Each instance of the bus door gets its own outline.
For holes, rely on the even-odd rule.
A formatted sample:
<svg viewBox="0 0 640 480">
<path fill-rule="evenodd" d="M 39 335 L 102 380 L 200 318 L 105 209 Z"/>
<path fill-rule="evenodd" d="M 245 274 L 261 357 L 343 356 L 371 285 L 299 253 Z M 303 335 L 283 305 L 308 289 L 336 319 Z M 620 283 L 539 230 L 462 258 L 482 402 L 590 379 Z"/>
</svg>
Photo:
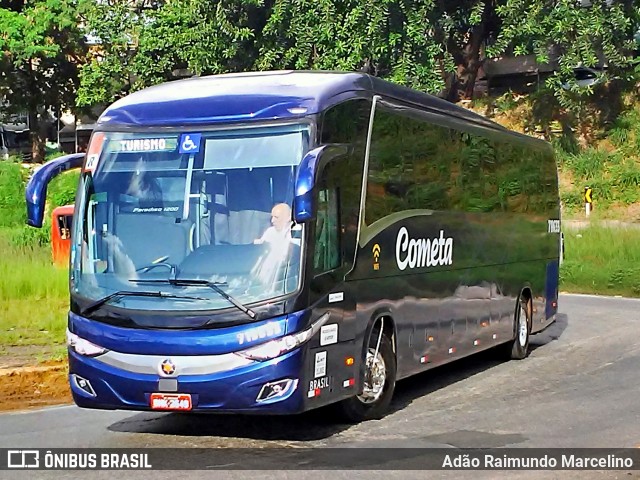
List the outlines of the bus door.
<svg viewBox="0 0 640 480">
<path fill-rule="evenodd" d="M 339 397 L 343 398 L 355 391 L 357 387 L 359 362 L 362 346 L 356 346 L 355 335 L 355 297 L 350 287 L 350 282 L 345 282 L 345 276 L 352 267 L 353 259 L 348 253 L 353 250 L 345 247 L 345 242 L 356 241 L 345 234 L 347 227 L 341 185 L 345 178 L 340 175 L 339 169 L 344 166 L 341 161 L 328 164 L 321 173 L 316 186 L 314 200 L 316 207 L 316 216 L 309 224 L 309 246 L 307 250 L 309 271 L 309 297 L 312 308 L 312 317 L 317 318 L 329 312 L 330 318 L 323 326 L 317 343 L 312 341 L 306 368 L 307 384 L 302 386 L 308 390 L 308 401 L 317 405 L 324 404 Z"/>
</svg>

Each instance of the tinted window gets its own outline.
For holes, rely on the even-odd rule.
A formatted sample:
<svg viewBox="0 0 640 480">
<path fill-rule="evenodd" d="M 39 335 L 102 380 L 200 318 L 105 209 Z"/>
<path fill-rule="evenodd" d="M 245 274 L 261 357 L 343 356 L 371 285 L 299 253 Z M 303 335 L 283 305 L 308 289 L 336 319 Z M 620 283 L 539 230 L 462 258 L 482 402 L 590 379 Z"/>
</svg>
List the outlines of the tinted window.
<svg viewBox="0 0 640 480">
<path fill-rule="evenodd" d="M 316 273 L 322 273 L 337 268 L 340 264 L 340 249 L 339 238 L 340 222 L 338 214 L 338 197 L 336 188 L 325 188 L 319 191 L 318 198 L 318 208 L 316 220 L 316 235 L 314 257 L 314 269 Z"/>
<path fill-rule="evenodd" d="M 392 110 L 381 104 L 376 109 L 370 152 L 365 217 L 367 225 L 394 213 L 415 209 L 485 212 L 544 213 L 556 207 L 557 199 L 555 162 L 548 156 L 552 153 L 515 136 L 508 139 L 490 131 L 483 132 L 477 128 L 461 125 L 455 128 L 434 124 L 415 113 L 409 117 L 410 109 Z"/>
<path fill-rule="evenodd" d="M 450 196 L 457 183 L 459 170 L 457 165 L 460 154 L 460 136 L 458 132 L 407 116 L 402 116 L 389 111 L 384 107 L 377 107 L 371 143 L 365 215 L 365 223 L 368 225 L 388 215 L 409 209 L 446 209 L 451 207 Z"/>
<path fill-rule="evenodd" d="M 369 121 L 371 106 L 371 102 L 367 100 L 352 100 L 347 102 L 339 104 L 327 110 L 323 117 L 321 133 L 321 144 L 336 143 L 365 143 Z"/>
</svg>

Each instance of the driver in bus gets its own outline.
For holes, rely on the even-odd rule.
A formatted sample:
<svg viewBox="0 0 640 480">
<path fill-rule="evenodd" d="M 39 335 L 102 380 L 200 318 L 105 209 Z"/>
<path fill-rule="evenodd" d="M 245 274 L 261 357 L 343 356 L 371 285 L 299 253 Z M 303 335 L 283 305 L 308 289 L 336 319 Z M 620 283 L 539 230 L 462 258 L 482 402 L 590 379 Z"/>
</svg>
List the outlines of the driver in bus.
<svg viewBox="0 0 640 480">
<path fill-rule="evenodd" d="M 260 260 L 254 269 L 254 273 L 263 283 L 268 285 L 274 283 L 281 267 L 285 265 L 291 245 L 295 244 L 299 245 L 299 239 L 292 238 L 292 229 L 291 208 L 286 203 L 278 203 L 272 208 L 271 215 L 271 224 L 260 238 L 254 240 L 254 244 L 268 244 L 268 249 L 266 255 Z"/>
<path fill-rule="evenodd" d="M 287 247 L 291 240 L 291 228 L 292 224 L 291 217 L 291 209 L 286 203 L 278 203 L 272 208 L 271 215 L 271 224 L 260 238 L 254 240 L 254 244 L 262 244 L 265 242 L 269 243 L 272 248 L 274 244 L 281 244 Z"/>
</svg>

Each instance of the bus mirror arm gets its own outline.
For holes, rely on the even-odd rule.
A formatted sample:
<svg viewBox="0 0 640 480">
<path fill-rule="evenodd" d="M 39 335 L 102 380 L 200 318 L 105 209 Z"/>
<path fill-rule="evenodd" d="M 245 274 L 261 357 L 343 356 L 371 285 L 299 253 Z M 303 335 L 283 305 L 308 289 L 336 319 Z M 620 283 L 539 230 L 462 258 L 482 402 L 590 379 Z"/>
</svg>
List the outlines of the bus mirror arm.
<svg viewBox="0 0 640 480">
<path fill-rule="evenodd" d="M 44 164 L 30 179 L 26 187 L 25 196 L 27 208 L 27 224 L 33 227 L 41 228 L 43 223 L 47 187 L 51 180 L 63 172 L 72 169 L 82 167 L 86 153 L 76 153 L 59 157 Z"/>
<path fill-rule="evenodd" d="M 315 218 L 314 189 L 325 165 L 336 158 L 345 154 L 349 149 L 343 145 L 323 145 L 308 152 L 303 158 L 298 169 L 295 181 L 293 209 L 293 219 L 298 224 L 307 222 Z"/>
</svg>

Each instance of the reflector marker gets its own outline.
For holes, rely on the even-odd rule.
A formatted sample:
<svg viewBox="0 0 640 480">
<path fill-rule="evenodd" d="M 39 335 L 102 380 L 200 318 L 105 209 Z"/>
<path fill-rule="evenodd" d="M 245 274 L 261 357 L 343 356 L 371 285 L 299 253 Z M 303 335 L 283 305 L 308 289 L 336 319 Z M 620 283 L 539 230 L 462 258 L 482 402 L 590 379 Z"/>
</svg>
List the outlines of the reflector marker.
<svg viewBox="0 0 640 480">
<path fill-rule="evenodd" d="M 493 334 L 492 338 L 495 340 L 496 338 L 497 340 L 497 334 Z"/>
<path fill-rule="evenodd" d="M 343 382 L 343 387 L 347 388 L 352 386 L 355 385 L 355 378 L 351 378 L 346 380 Z"/>
<path fill-rule="evenodd" d="M 450 349 L 449 347 L 448 353 L 451 354 L 455 353 L 456 351 L 456 347 L 451 347 Z"/>
<path fill-rule="evenodd" d="M 480 344 L 480 340 L 476 339 L 477 340 L 474 340 L 473 344 L 474 346 L 478 346 Z"/>
<path fill-rule="evenodd" d="M 315 390 L 309 390 L 308 393 L 308 398 L 313 398 L 319 396 L 320 396 L 321 390 L 320 388 L 316 388 Z"/>
<path fill-rule="evenodd" d="M 430 342 L 433 342 L 434 341 L 434 337 L 432 336 L 428 336 L 427 340 Z"/>
<path fill-rule="evenodd" d="M 485 321 L 482 321 L 480 325 L 482 326 L 480 327 L 485 327 L 489 326 L 489 322 Z"/>
<path fill-rule="evenodd" d="M 425 356 L 420 357 L 420 363 L 423 364 L 428 363 L 429 359 L 428 355 L 423 355 Z"/>
</svg>

